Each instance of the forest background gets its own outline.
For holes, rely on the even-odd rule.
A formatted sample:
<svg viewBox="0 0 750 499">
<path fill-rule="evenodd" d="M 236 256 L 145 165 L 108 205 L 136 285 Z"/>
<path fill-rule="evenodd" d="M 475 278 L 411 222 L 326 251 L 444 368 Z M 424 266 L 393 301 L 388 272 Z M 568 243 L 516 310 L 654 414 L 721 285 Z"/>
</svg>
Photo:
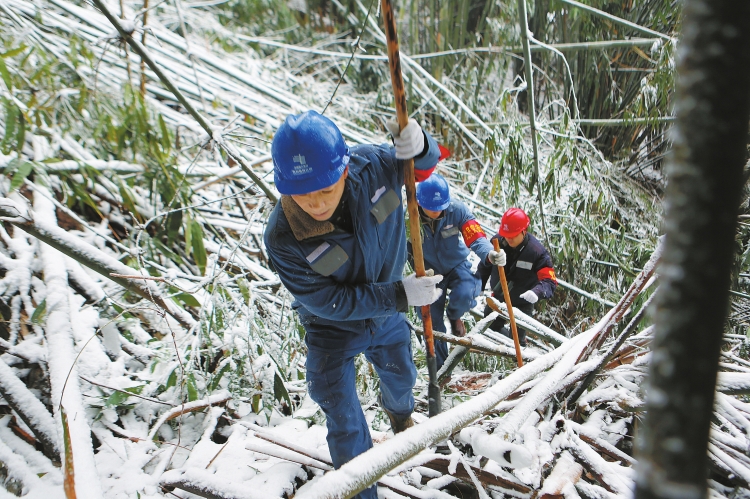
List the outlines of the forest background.
<svg viewBox="0 0 750 499">
<path fill-rule="evenodd" d="M 224 445 L 237 421 L 264 425 L 289 416 L 320 426 L 323 417 L 304 395 L 304 331 L 290 311 L 290 297 L 267 264 L 260 236 L 274 200 L 269 152 L 273 132 L 287 114 L 313 108 L 336 120 L 350 143 L 386 141 L 384 121 L 395 117 L 377 1 L 160 1 L 105 3 L 145 47 L 182 96 L 182 101 L 122 40 L 111 24 L 86 2 L 0 0 L 2 114 L 0 118 L 3 207 L 0 350 L 11 374 L 58 419 L 64 399 L 90 416 L 93 427 L 70 428 L 94 458 L 113 436 L 133 438 L 145 460 L 140 469 L 163 492 L 162 472 L 190 464 L 191 449 L 205 440 Z M 591 1 L 588 8 L 572 0 L 536 0 L 527 4 L 533 75 L 533 105 L 528 98 L 519 3 L 508 0 L 414 0 L 396 6 L 410 113 L 453 153 L 438 169 L 450 180 L 454 194 L 470 205 L 487 232 L 495 232 L 504 209 L 519 205 L 531 215 L 531 229 L 550 249 L 561 284 L 552 300 L 539 309 L 534 341 L 541 355 L 563 340 L 574 337 L 590 328 L 633 287 L 657 247 L 675 84 L 675 54 L 681 18 L 679 1 Z M 746 201 L 737 236 L 728 335 L 739 360 L 748 360 L 744 342 L 750 312 Z M 445 387 L 447 406 L 459 404 L 514 369 L 511 348 L 499 356 L 471 353 L 462 360 L 463 380 Z M 6 426 L 39 442 L 52 462 L 61 449 L 12 404 L 14 389 L 4 386 Z M 364 361 L 357 369 L 365 403 L 376 398 L 377 378 Z M 6 472 L 6 488 L 22 493 L 36 480 Z M 80 480 L 117 493 L 129 486 L 110 479 Z M 48 350 L 56 333 L 69 342 L 57 359 Z M 64 251 L 63 261 L 45 254 L 38 239 Z M 54 264 L 65 267 L 66 290 L 56 287 Z M 653 292 L 649 287 L 628 305 L 638 311 Z M 192 413 L 213 404 L 224 405 L 204 418 Z M 631 435 L 639 407 L 630 407 L 627 435 Z M 186 110 L 186 103 L 206 121 L 210 134 Z M 388 427 L 376 410 L 373 428 Z M 626 453 L 633 449 L 627 437 L 617 442 Z M 424 351 L 417 349 L 417 365 L 424 371 Z"/>
</svg>

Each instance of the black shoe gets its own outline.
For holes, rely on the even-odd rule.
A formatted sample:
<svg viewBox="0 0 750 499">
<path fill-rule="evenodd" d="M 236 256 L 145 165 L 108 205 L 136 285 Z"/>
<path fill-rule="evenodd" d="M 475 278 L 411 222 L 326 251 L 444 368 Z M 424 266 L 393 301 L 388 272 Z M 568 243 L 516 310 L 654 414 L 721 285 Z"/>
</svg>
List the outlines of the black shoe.
<svg viewBox="0 0 750 499">
<path fill-rule="evenodd" d="M 450 320 L 451 329 L 451 333 L 455 336 L 462 337 L 466 335 L 466 330 L 464 325 L 461 319 L 454 320 Z"/>
<path fill-rule="evenodd" d="M 525 331 L 521 329 L 518 330 L 519 340 L 519 344 L 522 348 L 527 346 L 526 337 Z M 500 333 L 505 336 L 512 340 L 513 336 L 511 330 L 506 326 L 501 329 Z"/>
</svg>

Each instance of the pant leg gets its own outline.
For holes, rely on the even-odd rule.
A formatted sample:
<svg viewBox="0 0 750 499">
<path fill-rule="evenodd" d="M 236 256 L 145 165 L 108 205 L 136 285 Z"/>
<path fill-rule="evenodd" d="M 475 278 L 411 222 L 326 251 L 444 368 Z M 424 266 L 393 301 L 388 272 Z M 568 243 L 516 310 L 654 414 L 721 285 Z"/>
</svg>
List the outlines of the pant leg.
<svg viewBox="0 0 750 499">
<path fill-rule="evenodd" d="M 506 319 L 499 317 L 490 324 L 489 329 L 497 332 L 501 332 L 506 323 Z M 490 307 L 486 305 L 484 311 L 484 318 L 494 311 Z"/>
<path fill-rule="evenodd" d="M 325 414 L 328 431 L 327 440 L 334 467 L 338 468 L 356 456 L 373 447 L 368 425 L 357 395 L 354 361 L 356 354 L 309 348 L 307 360 L 307 383 L 310 396 L 321 408 Z M 377 487 L 373 486 L 357 495 L 357 499 L 377 499 Z"/>
<path fill-rule="evenodd" d="M 448 288 L 448 280 L 445 278 L 436 286 L 443 290 L 441 295 L 430 307 L 431 318 L 432 318 L 433 331 L 446 332 L 444 317 L 444 313 L 446 302 L 446 296 Z M 447 343 L 441 340 L 434 340 L 434 345 L 437 365 L 437 369 L 440 369 L 448 355 L 448 347 Z M 416 307 L 419 318 L 422 320 L 421 307 Z"/>
<path fill-rule="evenodd" d="M 397 314 L 387 321 L 383 326 L 373 333 L 373 341 L 371 345 L 365 352 L 365 356 L 374 366 L 380 378 L 382 406 L 392 414 L 399 417 L 407 417 L 413 412 L 414 406 L 413 387 L 416 381 L 417 373 L 413 358 L 410 332 L 402 314 Z"/>
<path fill-rule="evenodd" d="M 476 298 L 481 292 L 481 279 L 471 272 L 471 268 L 468 261 L 464 261 L 452 270 L 447 277 L 448 283 L 450 290 L 449 303 L 446 311 L 448 319 L 453 320 L 459 319 L 468 311 L 476 305 Z"/>
</svg>

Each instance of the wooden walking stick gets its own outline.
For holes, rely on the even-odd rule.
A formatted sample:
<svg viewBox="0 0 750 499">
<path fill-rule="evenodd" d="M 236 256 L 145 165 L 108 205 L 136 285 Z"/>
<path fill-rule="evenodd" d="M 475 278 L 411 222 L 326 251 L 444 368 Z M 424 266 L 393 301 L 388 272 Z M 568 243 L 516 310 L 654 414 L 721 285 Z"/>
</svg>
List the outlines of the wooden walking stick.
<svg viewBox="0 0 750 499">
<path fill-rule="evenodd" d="M 518 367 L 522 367 L 523 363 L 516 323 L 514 317 L 513 309 L 510 298 L 504 267 L 499 265 L 497 266 L 505 302 L 507 307 L 512 334 L 514 342 Z M 496 237 L 493 241 L 495 251 L 500 251 L 499 242 Z"/>
<path fill-rule="evenodd" d="M 401 70 L 398 40 L 394 13 L 390 0 L 381 0 L 381 8 L 385 23 L 385 30 L 390 71 L 394 93 L 397 117 L 400 131 L 406 126 L 409 120 L 406 104 L 405 92 Z M 412 245 L 414 264 L 417 277 L 425 276 L 425 270 L 422 247 L 419 215 L 416 198 L 414 167 L 413 159 L 403 160 L 404 166 L 405 182 L 410 229 L 410 237 Z M 424 336 L 427 349 L 427 362 L 429 382 L 428 391 L 428 413 L 431 418 L 441 412 L 440 388 L 437 382 L 437 370 L 430 305 L 421 308 L 424 330 Z"/>
</svg>

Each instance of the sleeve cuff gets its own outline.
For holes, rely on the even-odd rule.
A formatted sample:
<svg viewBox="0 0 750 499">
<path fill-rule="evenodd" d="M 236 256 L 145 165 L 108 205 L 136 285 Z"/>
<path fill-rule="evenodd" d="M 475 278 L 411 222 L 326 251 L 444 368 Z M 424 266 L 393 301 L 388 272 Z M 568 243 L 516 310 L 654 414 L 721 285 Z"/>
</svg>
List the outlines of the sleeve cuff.
<svg viewBox="0 0 750 499">
<path fill-rule="evenodd" d="M 397 312 L 406 312 L 408 309 L 408 301 L 404 287 L 402 281 L 398 281 L 395 283 L 396 301 L 396 308 Z"/>
</svg>

